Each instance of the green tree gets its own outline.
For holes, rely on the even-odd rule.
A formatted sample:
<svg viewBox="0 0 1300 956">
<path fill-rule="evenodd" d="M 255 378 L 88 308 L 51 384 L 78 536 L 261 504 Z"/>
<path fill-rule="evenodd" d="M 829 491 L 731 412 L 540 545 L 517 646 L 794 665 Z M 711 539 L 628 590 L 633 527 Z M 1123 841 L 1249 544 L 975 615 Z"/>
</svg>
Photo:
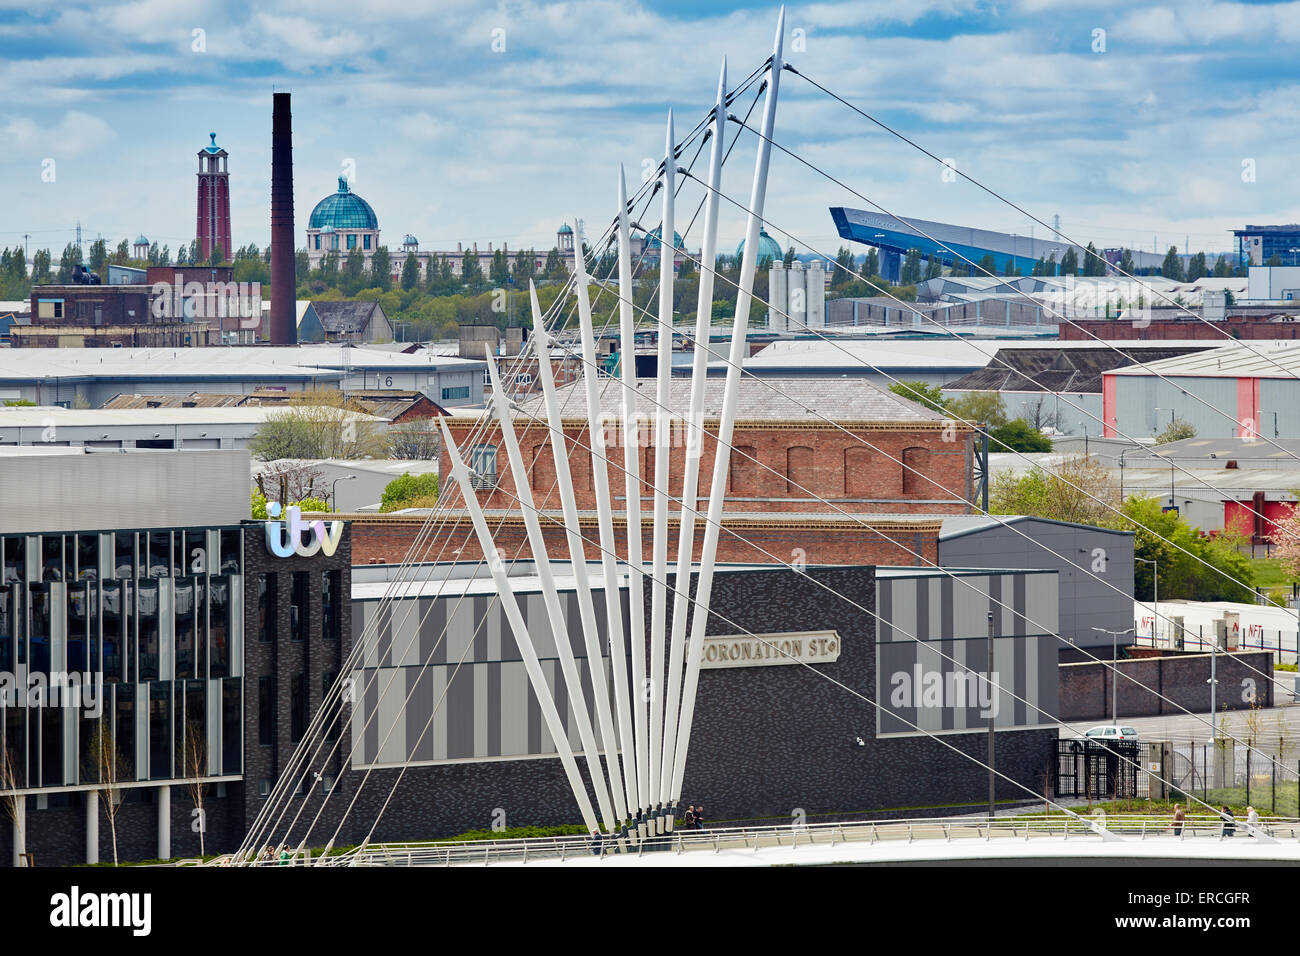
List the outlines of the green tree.
<svg viewBox="0 0 1300 956">
<path fill-rule="evenodd" d="M 108 257 L 106 241 L 101 238 L 91 243 L 90 252 L 88 258 L 88 269 L 104 278 L 106 274 L 106 266 Z"/>
<path fill-rule="evenodd" d="M 484 279 L 478 254 L 470 249 L 466 249 L 462 262 L 461 276 L 462 284 L 473 294 L 477 294 L 483 291 Z"/>
<path fill-rule="evenodd" d="M 1168 251 L 1163 261 L 1160 273 L 1163 277 L 1179 281 L 1183 280 L 1184 276 L 1183 267 L 1181 259 L 1178 255 L 1176 246 L 1170 246 Z"/>
<path fill-rule="evenodd" d="M 36 250 L 33 257 L 32 280 L 33 284 L 41 284 L 49 282 L 51 275 L 51 254 L 49 249 Z"/>
<path fill-rule="evenodd" d="M 1205 252 L 1199 252 L 1193 255 L 1189 261 L 1186 276 L 1187 281 L 1194 281 L 1208 274 L 1207 263 Z"/>
<path fill-rule="evenodd" d="M 1005 404 L 1001 394 L 995 391 L 972 391 L 948 400 L 948 408 L 954 416 L 965 421 L 987 424 L 991 430 L 1008 424 L 1008 419 Z"/>
<path fill-rule="evenodd" d="M 784 264 L 787 269 L 794 262 L 795 256 L 795 250 L 793 245 L 790 245 L 785 252 L 783 259 Z"/>
<path fill-rule="evenodd" d="M 543 277 L 547 279 L 560 280 L 566 278 L 568 270 L 557 246 L 549 249 L 543 270 Z"/>
<path fill-rule="evenodd" d="M 938 278 L 942 276 L 943 267 L 941 258 L 937 254 L 929 257 L 927 263 L 925 278 L 927 280 Z"/>
<path fill-rule="evenodd" d="M 404 262 L 401 277 L 401 286 L 404 291 L 411 291 L 417 288 L 419 281 L 419 274 L 420 270 L 418 261 L 414 254 L 408 252 Z"/>
<path fill-rule="evenodd" d="M 995 256 L 991 253 L 986 253 L 979 262 L 979 268 L 975 274 L 980 275 L 997 275 L 997 269 Z"/>
<path fill-rule="evenodd" d="M 372 255 L 370 274 L 370 282 L 373 287 L 385 291 L 391 288 L 391 258 L 387 246 L 379 246 Z"/>
<path fill-rule="evenodd" d="M 1173 419 L 1155 438 L 1155 444 L 1164 444 L 1194 437 L 1197 433 L 1195 427 L 1185 420 L 1179 419 Z"/>
<path fill-rule="evenodd" d="M 1073 247 L 1069 247 L 1062 257 L 1060 269 L 1060 274 L 1065 275 L 1079 275 L 1079 262 L 1077 253 Z"/>
<path fill-rule="evenodd" d="M 832 267 L 831 288 L 837 289 L 853 279 L 853 256 L 848 246 L 840 246 L 835 259 L 836 267 Z"/>
<path fill-rule="evenodd" d="M 365 279 L 365 261 L 364 256 L 360 249 L 354 248 L 349 251 L 343 267 L 340 287 L 345 294 L 349 296 L 355 295 L 363 286 Z"/>
<path fill-rule="evenodd" d="M 907 251 L 900 273 L 900 283 L 904 285 L 914 285 L 921 280 L 921 253 L 919 249 L 913 248 Z"/>
<path fill-rule="evenodd" d="M 1122 250 L 1119 268 L 1121 272 L 1127 275 L 1133 275 L 1135 272 L 1135 265 L 1131 250 L 1126 248 Z"/>
<path fill-rule="evenodd" d="M 865 277 L 872 277 L 880 275 L 879 257 L 878 251 L 874 246 L 868 250 L 862 273 Z"/>
<path fill-rule="evenodd" d="M 989 430 L 990 451 L 997 452 L 1013 451 L 1018 452 L 1048 452 L 1052 450 L 1051 440 L 1029 422 L 1024 419 L 1019 418 L 1010 421 L 1003 425 Z"/>
<path fill-rule="evenodd" d="M 414 506 L 412 502 L 428 501 L 430 507 L 435 504 L 439 491 L 439 479 L 437 473 L 427 473 L 419 475 L 413 475 L 408 472 L 389 482 L 382 493 L 380 512 L 388 512 Z"/>
<path fill-rule="evenodd" d="M 75 243 L 68 243 L 61 256 L 58 275 L 58 284 L 67 284 L 71 282 L 77 266 L 82 265 L 82 257 L 80 247 Z"/>
<path fill-rule="evenodd" d="M 1230 277 L 1232 272 L 1231 268 L 1228 263 L 1226 257 L 1220 255 L 1216 261 L 1213 272 L 1214 277 Z"/>
<path fill-rule="evenodd" d="M 889 387 L 890 391 L 904 398 L 911 400 L 942 414 L 946 414 L 948 410 L 948 402 L 943 395 L 941 387 L 937 385 L 931 385 L 919 380 L 902 380 L 895 383 Z"/>
<path fill-rule="evenodd" d="M 497 249 L 493 253 L 489 269 L 489 282 L 498 288 L 502 288 L 507 285 L 509 280 L 509 260 L 503 249 Z"/>
</svg>

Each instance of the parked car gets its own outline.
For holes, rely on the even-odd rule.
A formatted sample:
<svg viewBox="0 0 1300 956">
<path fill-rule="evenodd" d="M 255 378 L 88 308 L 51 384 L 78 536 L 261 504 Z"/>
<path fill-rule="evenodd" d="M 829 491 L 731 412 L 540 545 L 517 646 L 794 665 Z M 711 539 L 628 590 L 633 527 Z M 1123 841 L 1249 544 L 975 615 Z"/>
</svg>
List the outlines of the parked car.
<svg viewBox="0 0 1300 956">
<path fill-rule="evenodd" d="M 1139 732 L 1134 728 L 1115 725 L 1102 725 L 1091 728 L 1085 732 L 1084 736 L 1093 740 L 1110 741 L 1114 740 L 1135 741 L 1139 739 Z"/>
</svg>

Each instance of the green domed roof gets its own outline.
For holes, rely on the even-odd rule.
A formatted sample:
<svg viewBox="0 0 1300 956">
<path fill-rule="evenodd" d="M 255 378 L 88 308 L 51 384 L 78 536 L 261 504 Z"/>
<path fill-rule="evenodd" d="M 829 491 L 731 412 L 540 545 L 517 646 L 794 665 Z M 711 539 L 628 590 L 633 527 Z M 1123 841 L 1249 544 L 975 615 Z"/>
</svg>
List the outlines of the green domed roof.
<svg viewBox="0 0 1300 956">
<path fill-rule="evenodd" d="M 761 228 L 759 238 L 759 249 L 757 262 L 761 263 L 765 260 L 769 262 L 784 258 L 784 253 L 779 244 Z M 745 244 L 743 239 L 736 249 L 736 257 L 738 261 L 742 258 Z"/>
<path fill-rule="evenodd" d="M 316 204 L 311 214 L 308 229 L 322 229 L 326 226 L 332 226 L 335 230 L 346 229 L 378 229 L 377 217 L 371 206 L 361 197 L 350 191 L 347 179 L 339 176 L 337 192 L 326 197 Z"/>
<path fill-rule="evenodd" d="M 646 253 L 656 252 L 660 249 L 661 225 L 647 233 L 644 249 Z M 674 231 L 674 240 L 673 244 L 675 253 L 684 250 L 684 241 L 680 234 Z"/>
<path fill-rule="evenodd" d="M 135 239 L 134 245 L 150 245 L 149 240 L 145 236 L 141 235 Z"/>
<path fill-rule="evenodd" d="M 558 234 L 569 234 L 573 233 L 572 227 L 565 223 L 557 230 Z"/>
</svg>

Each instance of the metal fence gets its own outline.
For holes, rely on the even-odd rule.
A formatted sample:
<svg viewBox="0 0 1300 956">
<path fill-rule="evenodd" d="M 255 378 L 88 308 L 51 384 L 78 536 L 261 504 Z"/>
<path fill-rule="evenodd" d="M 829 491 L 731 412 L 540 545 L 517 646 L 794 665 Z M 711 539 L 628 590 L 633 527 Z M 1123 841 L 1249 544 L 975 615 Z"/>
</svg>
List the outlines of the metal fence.
<svg viewBox="0 0 1300 956">
<path fill-rule="evenodd" d="M 1149 792 L 1149 775 L 1141 771 L 1146 749 L 1134 741 L 1098 741 L 1080 738 L 1058 740 L 1052 787 L 1056 798 L 1096 800 L 1146 798 Z"/>
<path fill-rule="evenodd" d="M 1166 776 L 1177 790 L 1211 805 L 1253 806 L 1262 814 L 1296 814 L 1298 806 L 1297 794 L 1300 789 L 1300 765 L 1294 745 L 1280 737 L 1277 746 L 1266 749 L 1242 745 L 1230 738 L 1221 738 L 1215 741 L 1167 743 L 1170 753 Z"/>
</svg>

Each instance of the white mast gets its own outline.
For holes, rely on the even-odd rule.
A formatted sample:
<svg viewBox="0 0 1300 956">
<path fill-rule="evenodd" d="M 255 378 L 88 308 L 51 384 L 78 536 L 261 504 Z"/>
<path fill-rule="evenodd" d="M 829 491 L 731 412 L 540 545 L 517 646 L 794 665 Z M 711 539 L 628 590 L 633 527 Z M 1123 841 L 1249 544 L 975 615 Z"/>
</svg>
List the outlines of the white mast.
<svg viewBox="0 0 1300 956">
<path fill-rule="evenodd" d="M 685 674 L 673 772 L 672 799 L 679 800 L 694 711 L 700 660 L 708 617 L 713 573 L 729 467 L 729 455 L 733 434 L 738 386 L 745 349 L 752 290 L 759 248 L 758 240 L 764 203 L 777 98 L 782 67 L 782 47 L 785 13 L 783 6 L 779 15 L 753 179 L 727 374 L 720 417 L 709 503 Z"/>
<path fill-rule="evenodd" d="M 536 506 L 512 418 L 509 400 L 502 388 L 495 360 L 489 355 L 487 361 L 493 396 L 493 405 L 505 447 L 534 562 L 538 575 L 557 654 L 569 696 L 592 783 L 607 831 L 613 835 L 621 823 L 614 815 L 601 766 L 596 742 L 569 636 L 569 629 L 561 609 L 546 545 L 538 519 Z"/>
<path fill-rule="evenodd" d="M 562 723 L 500 556 L 496 550 L 466 468 L 447 426 L 445 418 L 440 418 L 443 439 L 449 455 L 453 476 L 459 485 L 481 547 L 494 580 L 501 604 L 506 614 L 545 721 L 589 832 L 598 832 L 599 825 L 568 741 L 567 731 Z"/>
<path fill-rule="evenodd" d="M 635 710 L 635 746 L 638 788 L 639 831 L 645 827 L 644 813 L 650 801 L 647 732 L 648 701 L 646 678 L 646 641 L 644 615 L 645 577 L 643 559 L 640 499 L 642 485 L 639 458 L 640 424 L 637 411 L 637 384 L 630 237 L 624 172 L 620 165 L 618 185 L 618 248 L 620 343 L 619 363 L 622 383 L 622 431 L 626 508 L 626 529 L 632 685 L 630 698 Z"/>
<path fill-rule="evenodd" d="M 607 627 L 625 790 L 626 806 L 629 810 L 638 805 L 637 767 L 627 680 L 627 653 L 624 639 L 620 581 L 617 567 L 605 437 L 598 390 L 593 327 L 581 233 L 575 231 L 575 284 L 577 289 L 584 382 L 588 414 L 588 426 L 593 476 L 593 489 L 597 511 L 602 567 L 605 585 Z"/>
<path fill-rule="evenodd" d="M 671 830 L 676 805 L 671 787 L 676 746 L 695 531 L 695 517 L 699 505 L 698 477 L 703 438 L 703 399 L 709 350 L 712 298 L 715 274 L 720 177 L 724 149 L 727 98 L 726 61 L 724 56 L 720 73 L 711 128 L 710 162 L 700 263 L 690 402 L 686 425 L 686 446 L 668 671 L 666 676 L 662 773 L 659 799 L 669 804 L 665 822 Z"/>
<path fill-rule="evenodd" d="M 664 676 L 667 554 L 668 544 L 668 492 L 672 418 L 668 409 L 672 359 L 675 241 L 674 203 L 676 156 L 672 109 L 667 119 L 660 240 L 660 267 L 654 448 L 652 591 L 650 638 L 650 673 L 647 688 L 650 695 L 650 793 L 646 808 L 651 813 L 656 834 L 663 832 L 661 789 L 664 698 L 663 694 Z"/>
<path fill-rule="evenodd" d="M 614 805 L 620 825 L 628 816 L 624 791 L 619 779 L 618 742 L 610 707 L 608 681 L 589 582 L 585 546 L 581 533 L 569 461 L 569 450 L 564 435 L 549 354 L 549 342 L 534 286 L 530 279 L 530 296 L 533 319 L 533 341 L 538 360 L 538 372 L 545 402 L 553 457 L 556 469 L 556 483 L 560 493 L 570 557 L 574 570 L 581 625 L 591 674 L 593 694 Z M 582 256 L 580 247 L 576 254 Z"/>
</svg>

